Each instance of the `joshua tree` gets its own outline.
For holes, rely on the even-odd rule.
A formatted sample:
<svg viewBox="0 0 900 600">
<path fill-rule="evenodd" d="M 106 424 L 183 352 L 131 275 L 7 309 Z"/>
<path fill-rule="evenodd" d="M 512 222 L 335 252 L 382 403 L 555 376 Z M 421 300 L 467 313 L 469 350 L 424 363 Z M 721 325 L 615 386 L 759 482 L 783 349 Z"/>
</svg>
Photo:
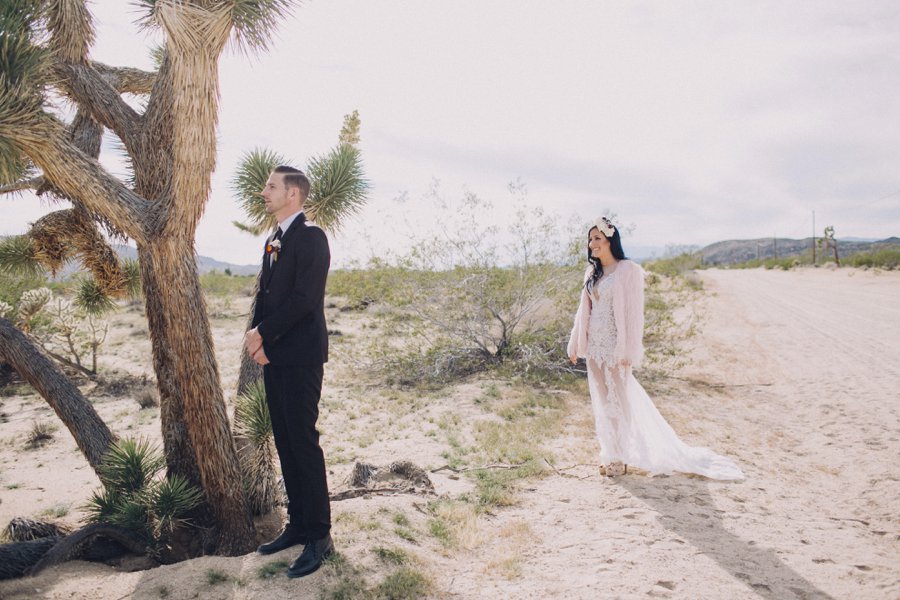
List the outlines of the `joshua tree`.
<svg viewBox="0 0 900 600">
<path fill-rule="evenodd" d="M 164 447 L 168 471 L 202 488 L 206 502 L 201 521 L 210 528 L 207 548 L 223 554 L 240 554 L 253 546 L 253 528 L 240 486 L 240 472 L 227 418 L 208 320 L 195 264 L 194 241 L 196 227 L 210 194 L 211 174 L 215 165 L 219 56 L 230 37 L 245 48 L 264 49 L 275 27 L 292 4 L 291 0 L 141 0 L 144 26 L 163 30 L 166 40 L 156 72 L 106 66 L 88 59 L 94 33 L 86 0 L 4 0 L 0 5 L 0 184 L 3 192 L 27 189 L 69 200 L 73 208 L 49 214 L 28 232 L 33 259 L 54 270 L 68 257 L 77 256 L 91 271 L 98 285 L 113 295 L 124 292 L 124 273 L 99 231 L 131 239 L 136 242 L 160 399 Z M 121 140 L 133 171 L 132 181 L 119 181 L 97 163 L 103 129 L 109 129 Z M 71 101 L 77 111 L 68 123 L 50 106 L 54 92 Z M 143 112 L 136 110 L 121 97 L 125 92 L 145 96 Z"/>
<path fill-rule="evenodd" d="M 835 260 L 836 266 L 840 267 L 840 262 L 839 258 L 837 241 L 835 238 L 835 231 L 833 226 L 827 226 L 824 230 L 823 237 L 818 240 L 819 245 L 827 252 L 830 248 L 833 252 L 833 255 Z"/>
</svg>

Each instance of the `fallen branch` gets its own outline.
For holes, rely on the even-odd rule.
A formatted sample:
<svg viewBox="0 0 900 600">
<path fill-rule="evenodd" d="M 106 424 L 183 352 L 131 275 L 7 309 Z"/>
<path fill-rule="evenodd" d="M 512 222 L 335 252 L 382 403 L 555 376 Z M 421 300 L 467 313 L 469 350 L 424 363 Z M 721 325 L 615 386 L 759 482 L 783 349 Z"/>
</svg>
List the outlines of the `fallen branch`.
<svg viewBox="0 0 900 600">
<path fill-rule="evenodd" d="M 419 491 L 414 488 L 398 488 L 391 487 L 387 488 L 355 488 L 332 494 L 329 497 L 332 502 L 340 501 L 355 498 L 379 494 L 403 494 L 430 495 L 434 492 Z"/>
<path fill-rule="evenodd" d="M 498 469 L 507 469 L 505 470 L 519 468 L 525 465 L 527 463 L 524 462 L 516 464 L 495 464 L 478 467 L 466 468 L 460 469 L 454 468 L 448 465 L 445 465 L 432 470 L 431 472 L 434 473 L 445 470 L 451 471 L 454 473 L 459 473 L 475 471 Z"/>
<path fill-rule="evenodd" d="M 147 550 L 147 544 L 134 534 L 124 529 L 105 523 L 93 523 L 63 538 L 50 549 L 30 570 L 31 577 L 49 567 L 69 560 L 74 553 L 84 542 L 101 535 L 109 538 L 119 543 L 128 550 L 136 554 L 145 554 Z"/>
</svg>

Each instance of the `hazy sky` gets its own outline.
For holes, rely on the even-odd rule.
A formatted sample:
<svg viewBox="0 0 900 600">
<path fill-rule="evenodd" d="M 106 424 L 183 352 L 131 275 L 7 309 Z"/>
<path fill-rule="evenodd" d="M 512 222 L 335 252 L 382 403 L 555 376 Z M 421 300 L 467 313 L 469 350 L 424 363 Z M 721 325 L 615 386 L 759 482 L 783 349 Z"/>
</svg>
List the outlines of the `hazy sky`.
<svg viewBox="0 0 900 600">
<path fill-rule="evenodd" d="M 358 108 L 362 121 L 362 150 L 372 189 L 369 207 L 331 241 L 336 264 L 380 253 L 397 244 L 399 217 L 411 215 L 427 229 L 431 220 L 418 203 L 437 178 L 444 196 L 453 200 L 468 190 L 493 201 L 502 211 L 517 200 L 506 191 L 510 181 L 525 183 L 529 200 L 560 216 L 591 219 L 607 206 L 635 226 L 625 248 L 708 243 L 724 239 L 810 236 L 814 209 L 818 231 L 833 223 L 839 236 L 884 237 L 900 233 L 900 5 L 895 0 L 741 1 L 675 2 L 476 0 L 322 0 L 305 2 L 281 25 L 268 53 L 250 57 L 230 49 L 220 62 L 221 96 L 218 166 L 197 241 L 198 253 L 239 264 L 258 262 L 262 240 L 237 231 L 230 222 L 242 218 L 227 183 L 242 153 L 260 145 L 293 158 L 298 167 L 335 144 L 343 115 Z M 119 0 L 94 0 L 98 37 L 92 57 L 110 64 L 150 68 L 148 47 L 158 39 L 135 28 L 136 8 Z M 0 201 L 4 214 L 0 234 L 19 233 L 47 208 L 31 197 Z M 405 192 L 409 200 L 401 205 L 392 200 Z M 114 153 L 105 163 L 119 170 Z"/>
</svg>

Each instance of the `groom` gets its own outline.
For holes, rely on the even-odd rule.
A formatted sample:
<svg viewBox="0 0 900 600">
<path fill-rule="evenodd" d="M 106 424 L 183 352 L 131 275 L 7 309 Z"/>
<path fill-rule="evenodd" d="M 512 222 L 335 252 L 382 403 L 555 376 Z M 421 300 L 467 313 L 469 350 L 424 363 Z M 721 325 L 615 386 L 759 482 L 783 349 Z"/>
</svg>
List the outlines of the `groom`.
<svg viewBox="0 0 900 600">
<path fill-rule="evenodd" d="M 279 230 L 267 241 L 252 327 L 245 335 L 245 347 L 254 360 L 263 367 L 265 388 L 275 441 L 287 493 L 289 521 L 280 536 L 258 548 L 260 554 L 270 554 L 300 544 L 304 544 L 304 550 L 288 570 L 288 577 L 302 577 L 317 570 L 334 549 L 330 534 L 331 520 L 325 465 L 316 425 L 323 375 L 323 367 L 328 355 L 328 337 L 324 312 L 324 296 L 330 256 L 327 238 L 321 229 L 308 223 L 302 210 L 310 188 L 309 180 L 300 170 L 279 165 L 272 171 L 262 192 L 267 212 L 278 220 Z"/>
</svg>

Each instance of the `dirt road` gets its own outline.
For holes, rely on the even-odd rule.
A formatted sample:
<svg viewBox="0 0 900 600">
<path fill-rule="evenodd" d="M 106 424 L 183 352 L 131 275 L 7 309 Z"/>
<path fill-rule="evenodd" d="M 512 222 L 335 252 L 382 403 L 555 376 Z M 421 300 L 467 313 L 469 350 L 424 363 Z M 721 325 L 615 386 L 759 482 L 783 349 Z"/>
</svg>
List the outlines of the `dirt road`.
<svg viewBox="0 0 900 600">
<path fill-rule="evenodd" d="M 600 481 L 593 466 L 570 470 L 567 477 L 552 477 L 539 483 L 520 506 L 500 516 L 498 520 L 530 522 L 534 534 L 527 547 L 521 578 L 507 582 L 489 575 L 473 578 L 464 571 L 479 571 L 473 563 L 459 568 L 454 585 L 463 597 L 668 598 L 856 598 L 900 598 L 900 276 L 899 272 L 714 270 L 700 273 L 707 293 L 698 307 L 702 331 L 692 341 L 691 362 L 681 375 L 689 381 L 656 398 L 658 407 L 685 440 L 735 457 L 748 477 L 741 483 L 723 483 L 682 476 L 658 478 L 631 477 Z M 585 398 L 569 430 L 572 435 L 590 435 L 589 402 Z M 505 552 L 502 539 L 480 557 Z"/>
</svg>

